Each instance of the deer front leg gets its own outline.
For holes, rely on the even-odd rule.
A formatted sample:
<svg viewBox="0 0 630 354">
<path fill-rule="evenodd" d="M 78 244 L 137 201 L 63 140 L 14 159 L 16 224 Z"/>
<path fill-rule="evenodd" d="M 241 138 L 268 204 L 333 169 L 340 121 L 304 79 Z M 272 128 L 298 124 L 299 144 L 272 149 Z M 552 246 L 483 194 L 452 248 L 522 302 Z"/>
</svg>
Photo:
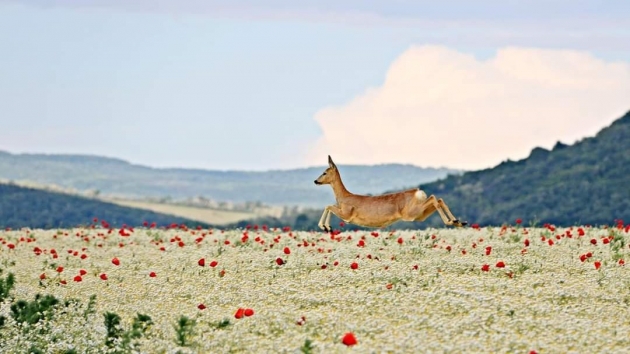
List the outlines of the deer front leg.
<svg viewBox="0 0 630 354">
<path fill-rule="evenodd" d="M 331 205 L 325 208 L 328 212 L 324 226 L 328 228 L 328 232 L 333 230 L 332 229 L 330 225 L 331 214 L 333 214 L 333 213 L 341 219 L 345 221 L 350 219 L 352 211 L 352 208 L 348 208 L 345 210 L 335 205 Z"/>
<path fill-rule="evenodd" d="M 464 221 L 463 222 L 453 216 L 453 215 L 449 208 L 443 200 L 441 197 L 439 200 L 438 198 L 438 203 L 447 214 L 452 221 L 453 225 L 457 227 L 462 227 L 467 225 L 468 223 Z"/>
<path fill-rule="evenodd" d="M 326 232 L 328 232 L 328 230 L 326 226 L 324 224 L 325 219 L 327 214 L 329 214 L 328 207 L 326 207 L 323 212 L 318 223 L 318 226 L 323 230 Z"/>
</svg>

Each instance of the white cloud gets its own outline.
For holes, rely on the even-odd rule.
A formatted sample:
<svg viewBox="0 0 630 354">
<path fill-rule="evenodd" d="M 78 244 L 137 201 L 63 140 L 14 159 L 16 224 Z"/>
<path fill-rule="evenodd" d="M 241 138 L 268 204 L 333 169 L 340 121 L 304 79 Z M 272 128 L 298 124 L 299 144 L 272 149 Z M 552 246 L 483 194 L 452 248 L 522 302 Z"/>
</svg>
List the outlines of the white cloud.
<svg viewBox="0 0 630 354">
<path fill-rule="evenodd" d="M 470 55 L 439 46 L 419 46 L 408 49 L 391 66 L 381 87 L 367 89 L 364 93 L 342 106 L 325 108 L 316 113 L 315 118 L 324 134 L 307 155 L 310 164 L 323 164 L 328 153 L 337 161 L 346 164 L 399 162 L 427 166 L 445 166 L 468 169 L 479 169 L 493 166 L 508 158 L 513 159 L 525 158 L 535 146 L 550 148 L 559 140 L 568 144 L 594 134 L 630 109 L 630 64 L 623 62 L 607 62 L 594 57 L 586 52 L 509 47 L 500 49 L 493 58 L 481 61 Z"/>
</svg>

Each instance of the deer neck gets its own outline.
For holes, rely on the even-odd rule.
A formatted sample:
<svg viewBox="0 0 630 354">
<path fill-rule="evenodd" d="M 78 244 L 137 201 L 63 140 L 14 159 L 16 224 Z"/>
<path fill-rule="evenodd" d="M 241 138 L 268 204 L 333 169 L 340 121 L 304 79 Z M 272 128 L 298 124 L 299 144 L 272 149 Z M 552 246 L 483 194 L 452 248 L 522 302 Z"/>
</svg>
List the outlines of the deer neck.
<svg viewBox="0 0 630 354">
<path fill-rule="evenodd" d="M 348 196 L 352 194 L 347 190 L 342 181 L 340 175 L 338 171 L 336 171 L 336 177 L 337 177 L 331 184 L 335 197 L 338 203 L 342 199 Z"/>
</svg>

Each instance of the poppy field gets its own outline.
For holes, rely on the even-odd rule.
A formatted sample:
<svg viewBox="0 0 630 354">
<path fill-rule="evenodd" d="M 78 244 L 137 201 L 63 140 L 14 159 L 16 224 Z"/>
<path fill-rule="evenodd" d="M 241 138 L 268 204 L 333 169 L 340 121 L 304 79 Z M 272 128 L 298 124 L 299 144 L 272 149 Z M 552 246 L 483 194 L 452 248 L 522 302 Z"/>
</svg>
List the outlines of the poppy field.
<svg viewBox="0 0 630 354">
<path fill-rule="evenodd" d="M 5 230 L 0 232 L 0 343 L 3 353 L 212 353 L 245 352 L 327 353 L 344 352 L 479 352 L 510 353 L 621 352 L 630 347 L 630 276 L 624 262 L 630 258 L 629 229 L 621 220 L 609 227 L 578 226 L 562 228 L 551 225 L 528 227 L 518 222 L 501 227 L 477 227 L 389 231 L 355 231 L 344 225 L 329 233 L 296 231 L 255 226 L 242 229 L 212 230 L 174 225 L 169 227 L 111 228 L 103 221 L 96 221 L 90 226 L 57 230 Z"/>
</svg>

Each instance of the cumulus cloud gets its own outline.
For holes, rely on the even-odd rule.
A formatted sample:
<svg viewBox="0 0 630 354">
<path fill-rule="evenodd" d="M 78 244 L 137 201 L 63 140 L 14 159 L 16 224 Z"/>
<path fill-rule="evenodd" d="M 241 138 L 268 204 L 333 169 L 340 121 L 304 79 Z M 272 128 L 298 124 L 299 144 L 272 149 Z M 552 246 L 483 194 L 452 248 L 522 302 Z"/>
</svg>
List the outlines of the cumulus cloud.
<svg viewBox="0 0 630 354">
<path fill-rule="evenodd" d="M 526 157 L 535 146 L 550 148 L 558 141 L 569 143 L 594 134 L 630 109 L 630 63 L 603 61 L 586 52 L 512 47 L 501 48 L 491 59 L 479 60 L 471 55 L 440 46 L 414 46 L 404 52 L 389 68 L 382 86 L 369 89 L 345 105 L 321 109 L 314 117 L 324 133 L 307 155 L 307 160 L 313 164 L 322 164 L 329 153 L 337 162 L 351 164 L 399 162 L 427 166 L 444 166 L 467 169 L 479 169 L 493 166 L 509 158 L 514 160 Z"/>
</svg>

